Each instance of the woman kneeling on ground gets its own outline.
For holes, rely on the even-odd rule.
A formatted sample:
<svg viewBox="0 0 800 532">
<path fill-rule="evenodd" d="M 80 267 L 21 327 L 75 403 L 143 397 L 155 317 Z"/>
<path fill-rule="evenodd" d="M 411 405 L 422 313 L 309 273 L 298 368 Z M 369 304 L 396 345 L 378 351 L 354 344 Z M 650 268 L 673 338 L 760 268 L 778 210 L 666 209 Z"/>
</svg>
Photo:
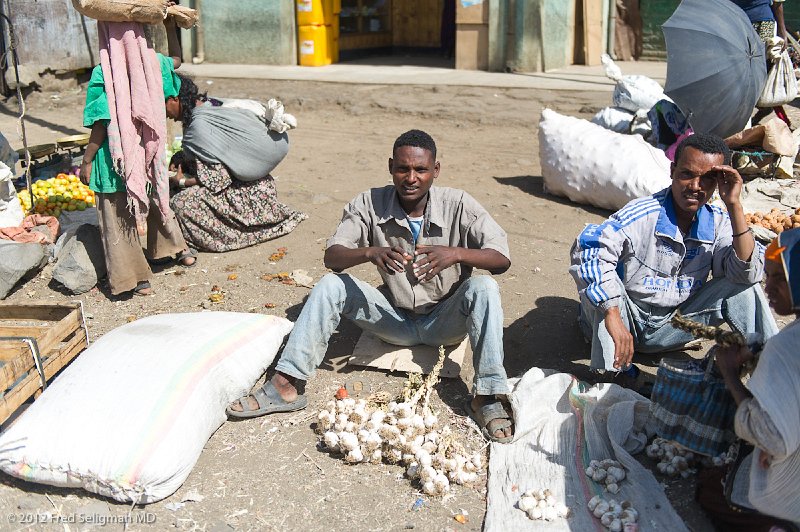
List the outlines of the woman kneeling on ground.
<svg viewBox="0 0 800 532">
<path fill-rule="evenodd" d="M 214 252 L 224 252 L 251 246 L 288 234 L 307 216 L 279 202 L 273 177 L 267 172 L 245 181 L 238 179 L 225 162 L 241 146 L 236 146 L 236 136 L 240 122 L 257 130 L 253 134 L 269 144 L 276 135 L 267 136 L 267 125 L 248 110 L 217 107 L 200 95 L 191 79 L 181 76 L 182 82 L 179 97 L 167 100 L 167 115 L 184 123 L 184 150 L 176 154 L 170 166 L 175 173 L 170 178 L 171 185 L 179 190 L 172 198 L 171 205 L 186 240 L 197 249 Z M 203 114 L 203 133 L 198 133 L 194 119 L 197 112 Z M 212 120 L 204 120 L 207 113 L 212 113 Z M 204 143 L 211 136 L 212 142 Z"/>
<path fill-rule="evenodd" d="M 740 381 L 741 366 L 754 356 L 747 348 L 730 348 L 718 351 L 717 362 L 726 384 L 738 406 L 735 418 L 735 431 L 739 437 L 754 448 L 737 469 L 734 478 L 725 478 L 727 497 L 723 496 L 722 471 L 712 470 L 698 480 L 698 500 L 718 529 L 727 531 L 796 530 L 800 522 L 800 412 L 800 319 L 800 247 L 800 228 L 780 233 L 765 251 L 766 294 L 774 311 L 781 316 L 796 316 L 794 320 L 766 343 L 747 387 Z M 739 506 L 735 510 L 728 502 Z"/>
</svg>

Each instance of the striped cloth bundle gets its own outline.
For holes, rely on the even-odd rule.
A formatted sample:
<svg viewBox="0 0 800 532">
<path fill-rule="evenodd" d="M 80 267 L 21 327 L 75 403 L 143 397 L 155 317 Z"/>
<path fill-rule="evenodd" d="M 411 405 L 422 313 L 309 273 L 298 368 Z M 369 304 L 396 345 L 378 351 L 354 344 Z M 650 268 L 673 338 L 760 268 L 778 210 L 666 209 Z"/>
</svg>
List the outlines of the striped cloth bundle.
<svg viewBox="0 0 800 532">
<path fill-rule="evenodd" d="M 736 405 L 722 378 L 718 375 L 713 366 L 713 349 L 703 361 L 662 359 L 657 370 L 657 377 L 651 396 L 651 413 L 654 419 L 655 431 L 660 437 L 674 441 L 695 452 L 709 456 L 717 456 L 726 451 L 736 438 L 733 428 Z"/>
</svg>

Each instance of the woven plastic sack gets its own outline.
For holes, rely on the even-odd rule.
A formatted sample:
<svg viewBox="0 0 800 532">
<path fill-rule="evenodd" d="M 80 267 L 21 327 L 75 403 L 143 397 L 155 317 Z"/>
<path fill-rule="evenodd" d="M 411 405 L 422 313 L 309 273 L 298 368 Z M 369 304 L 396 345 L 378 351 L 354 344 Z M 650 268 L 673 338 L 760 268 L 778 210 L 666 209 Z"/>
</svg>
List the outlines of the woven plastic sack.
<svg viewBox="0 0 800 532">
<path fill-rule="evenodd" d="M 562 115 L 544 108 L 539 126 L 539 145 L 541 166 L 545 192 L 559 196 L 565 196 L 578 203 L 593 205 L 612 210 L 620 209 L 631 200 L 649 195 L 670 186 L 670 162 L 662 151 L 650 145 L 639 135 L 625 135 L 613 132 L 586 120 Z"/>
<path fill-rule="evenodd" d="M 614 132 L 626 134 L 630 132 L 631 123 L 634 118 L 635 114 L 623 108 L 607 107 L 602 109 L 592 118 L 591 122 Z"/>
<path fill-rule="evenodd" d="M 766 84 L 758 101 L 757 106 L 766 108 L 779 106 L 792 102 L 798 95 L 798 86 L 790 56 L 787 51 L 784 51 L 776 62 L 772 64 L 768 72 Z"/>
<path fill-rule="evenodd" d="M 651 397 L 651 414 L 653 418 L 656 433 L 663 438 L 674 441 L 694 452 L 710 456 L 717 456 L 726 451 L 736 438 L 733 428 L 736 405 L 723 380 L 713 366 L 712 351 L 702 362 L 667 359 L 661 359 Z"/>
<path fill-rule="evenodd" d="M 226 419 L 225 406 L 247 393 L 270 364 L 293 323 L 281 317 L 247 313 L 209 312 L 150 316 L 122 326 L 106 334 L 73 361 L 0 438 L 0 467 L 5 473 L 28 481 L 56 486 L 81 488 L 122 502 L 151 503 L 173 494 L 188 476 L 210 436 Z"/>
<path fill-rule="evenodd" d="M 21 223 L 24 217 L 23 211 L 13 183 L 13 173 L 4 163 L 0 162 L 0 228 L 7 227 L 18 227 Z"/>
<path fill-rule="evenodd" d="M 96 20 L 111 22 L 136 22 L 152 24 L 161 23 L 166 17 L 168 4 L 167 0 L 72 0 L 73 7 L 83 15 Z"/>
<path fill-rule="evenodd" d="M 666 98 L 660 84 L 651 78 L 641 75 L 631 75 L 623 76 L 621 70 L 614 62 L 608 54 L 603 54 L 601 60 L 605 68 L 606 75 L 616 83 L 612 99 L 614 106 L 629 110 L 634 113 L 641 109 L 648 110 L 660 100 Z"/>
</svg>

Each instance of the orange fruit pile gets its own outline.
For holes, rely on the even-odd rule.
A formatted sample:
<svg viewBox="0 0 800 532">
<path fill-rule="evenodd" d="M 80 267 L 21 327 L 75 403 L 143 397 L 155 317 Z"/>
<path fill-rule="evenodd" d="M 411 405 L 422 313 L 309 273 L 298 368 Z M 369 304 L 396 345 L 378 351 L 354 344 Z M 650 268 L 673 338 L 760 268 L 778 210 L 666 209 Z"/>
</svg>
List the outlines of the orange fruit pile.
<svg viewBox="0 0 800 532">
<path fill-rule="evenodd" d="M 800 208 L 797 208 L 794 214 L 785 214 L 777 209 L 773 209 L 768 213 L 757 212 L 745 215 L 746 221 L 751 225 L 759 225 L 776 233 L 780 233 L 786 230 L 794 228 L 800 228 Z"/>
<path fill-rule="evenodd" d="M 95 205 L 95 194 L 88 186 L 83 184 L 76 175 L 68 175 L 63 173 L 49 179 L 36 181 L 32 186 L 33 198 L 29 195 L 26 189 L 19 192 L 18 196 L 24 212 L 33 211 L 40 214 L 51 215 L 57 217 L 64 211 L 82 211 Z"/>
</svg>

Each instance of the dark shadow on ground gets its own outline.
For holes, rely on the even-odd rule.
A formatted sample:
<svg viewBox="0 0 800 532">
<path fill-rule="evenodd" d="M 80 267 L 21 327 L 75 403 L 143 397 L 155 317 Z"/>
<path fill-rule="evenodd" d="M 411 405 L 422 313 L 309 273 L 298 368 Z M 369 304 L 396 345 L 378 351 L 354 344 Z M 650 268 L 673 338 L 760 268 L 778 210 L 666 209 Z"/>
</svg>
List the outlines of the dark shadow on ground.
<svg viewBox="0 0 800 532">
<path fill-rule="evenodd" d="M 590 345 L 585 339 L 577 323 L 578 301 L 567 298 L 549 296 L 537 298 L 533 309 L 507 327 L 504 332 L 505 366 L 509 377 L 520 376 L 533 367 L 546 368 L 573 374 L 579 379 L 592 383 L 599 382 L 602 378 L 589 372 Z M 648 381 L 654 378 L 661 358 L 683 359 L 702 358 L 709 345 L 704 345 L 697 349 L 686 348 L 679 350 L 655 354 L 635 353 L 634 363 L 642 370 L 650 375 Z"/>
<path fill-rule="evenodd" d="M 590 213 L 602 216 L 609 216 L 611 211 L 587 205 L 580 204 L 570 201 L 569 199 L 548 194 L 543 189 L 543 176 L 521 175 L 504 177 L 498 176 L 493 177 L 499 184 L 516 187 L 521 191 L 539 198 L 563 205 L 571 206 L 580 208 Z"/>
<path fill-rule="evenodd" d="M 67 135 L 73 135 L 82 134 L 86 132 L 85 130 L 76 129 L 67 127 L 44 120 L 26 113 L 25 117 L 25 121 Z M 9 116 L 18 117 L 19 113 L 17 109 L 10 109 L 4 103 L 0 103 L 0 113 Z"/>
<path fill-rule="evenodd" d="M 533 309 L 504 329 L 505 366 L 509 377 L 520 376 L 533 367 L 547 368 L 576 375 L 579 379 L 584 380 L 589 378 L 588 366 L 576 361 L 589 359 L 589 345 L 585 341 L 576 321 L 578 305 L 577 301 L 562 297 L 549 296 L 537 298 Z"/>
</svg>

